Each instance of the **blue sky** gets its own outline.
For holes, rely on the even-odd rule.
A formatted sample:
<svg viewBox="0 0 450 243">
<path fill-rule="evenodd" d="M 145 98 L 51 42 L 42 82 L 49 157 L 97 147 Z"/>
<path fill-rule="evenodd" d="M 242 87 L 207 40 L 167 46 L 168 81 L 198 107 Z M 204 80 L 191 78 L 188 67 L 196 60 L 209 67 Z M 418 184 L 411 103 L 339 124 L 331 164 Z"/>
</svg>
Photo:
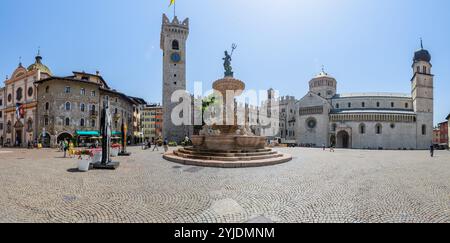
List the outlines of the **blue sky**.
<svg viewBox="0 0 450 243">
<path fill-rule="evenodd" d="M 410 93 L 410 85 L 412 57 L 415 50 L 419 48 L 419 38 L 423 37 L 425 46 L 432 54 L 433 72 L 435 76 L 435 121 L 442 121 L 450 111 L 450 101 L 448 97 L 450 86 L 450 1 L 442 0 L 282 0 L 177 0 L 177 14 L 180 19 L 190 18 L 190 34 L 188 42 L 187 71 L 188 87 L 192 89 L 194 81 L 203 81 L 207 90 L 212 82 L 223 75 L 222 58 L 223 52 L 235 41 L 239 46 L 233 61 L 235 76 L 247 82 L 247 88 L 258 89 L 276 88 L 283 95 L 293 95 L 300 99 L 308 90 L 308 81 L 325 65 L 327 71 L 338 79 L 338 93 L 381 91 Z M 45 62 L 57 76 L 70 75 L 72 70 L 94 72 L 98 69 L 114 88 L 131 95 L 143 97 L 150 102 L 161 102 L 162 64 L 162 53 L 159 47 L 161 18 L 163 11 L 173 18 L 173 11 L 167 7 L 170 0 L 19 0 L 1 0 L 0 5 L 0 75 L 10 75 L 17 66 L 20 55 L 24 64 L 32 64 L 39 45 Z"/>
</svg>

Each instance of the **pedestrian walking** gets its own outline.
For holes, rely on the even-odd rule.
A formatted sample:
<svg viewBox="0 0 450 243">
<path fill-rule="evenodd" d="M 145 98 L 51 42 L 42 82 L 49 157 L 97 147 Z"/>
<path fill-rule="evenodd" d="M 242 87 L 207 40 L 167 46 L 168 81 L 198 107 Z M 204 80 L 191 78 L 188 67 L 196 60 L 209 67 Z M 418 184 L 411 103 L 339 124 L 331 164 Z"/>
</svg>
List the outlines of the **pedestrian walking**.
<svg viewBox="0 0 450 243">
<path fill-rule="evenodd" d="M 335 146 L 334 141 L 332 144 L 331 142 L 330 148 L 330 152 L 335 152 Z"/>
<path fill-rule="evenodd" d="M 322 146 L 324 152 L 326 149 L 326 145 L 324 144 Z"/>
<path fill-rule="evenodd" d="M 430 148 L 430 153 L 431 157 L 434 157 L 434 145 L 431 145 Z"/>
<path fill-rule="evenodd" d="M 163 143 L 164 149 L 164 150 L 167 154 L 168 150 L 168 140 L 166 139 L 165 138 Z"/>
<path fill-rule="evenodd" d="M 155 151 L 155 148 L 158 152 L 159 150 L 158 145 L 159 141 L 159 138 L 158 140 L 154 140 L 153 138 L 154 143 L 153 141 L 154 145 L 153 150 L 151 151 Z"/>
</svg>

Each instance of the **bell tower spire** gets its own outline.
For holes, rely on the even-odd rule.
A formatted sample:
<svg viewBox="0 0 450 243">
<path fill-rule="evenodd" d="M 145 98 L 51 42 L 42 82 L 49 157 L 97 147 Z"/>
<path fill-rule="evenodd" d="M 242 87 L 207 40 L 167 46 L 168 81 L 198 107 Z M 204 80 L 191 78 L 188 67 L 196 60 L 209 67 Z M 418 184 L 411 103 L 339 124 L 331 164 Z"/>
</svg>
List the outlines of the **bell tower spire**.
<svg viewBox="0 0 450 243">
<path fill-rule="evenodd" d="M 430 54 L 423 46 L 423 41 L 421 37 L 420 41 L 421 49 L 417 50 L 414 55 L 412 67 L 413 69 L 413 76 L 411 80 L 413 107 L 416 114 L 417 138 L 417 149 L 428 149 L 432 141 L 432 137 L 434 106 L 434 76 L 431 71 L 432 67 Z"/>
</svg>

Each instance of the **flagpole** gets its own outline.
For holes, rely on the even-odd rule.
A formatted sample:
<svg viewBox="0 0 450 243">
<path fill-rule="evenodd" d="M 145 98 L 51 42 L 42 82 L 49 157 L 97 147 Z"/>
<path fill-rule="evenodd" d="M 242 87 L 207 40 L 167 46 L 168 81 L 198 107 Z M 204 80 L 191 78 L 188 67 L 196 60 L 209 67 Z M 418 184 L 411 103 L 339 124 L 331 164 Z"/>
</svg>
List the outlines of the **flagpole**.
<svg viewBox="0 0 450 243">
<path fill-rule="evenodd" d="M 176 0 L 174 3 L 174 19 L 176 16 Z"/>
</svg>

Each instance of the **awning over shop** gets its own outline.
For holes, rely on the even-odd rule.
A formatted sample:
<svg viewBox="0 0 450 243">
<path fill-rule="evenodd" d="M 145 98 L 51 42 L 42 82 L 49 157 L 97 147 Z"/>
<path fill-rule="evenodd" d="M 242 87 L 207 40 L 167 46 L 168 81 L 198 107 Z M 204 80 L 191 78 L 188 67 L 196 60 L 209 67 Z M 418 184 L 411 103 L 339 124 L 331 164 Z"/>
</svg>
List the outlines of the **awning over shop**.
<svg viewBox="0 0 450 243">
<path fill-rule="evenodd" d="M 96 137 L 100 136 L 100 133 L 97 131 L 76 131 L 76 134 L 79 136 L 98 136 Z"/>
<path fill-rule="evenodd" d="M 122 135 L 122 132 L 117 131 L 113 131 L 112 134 L 113 135 Z"/>
</svg>

